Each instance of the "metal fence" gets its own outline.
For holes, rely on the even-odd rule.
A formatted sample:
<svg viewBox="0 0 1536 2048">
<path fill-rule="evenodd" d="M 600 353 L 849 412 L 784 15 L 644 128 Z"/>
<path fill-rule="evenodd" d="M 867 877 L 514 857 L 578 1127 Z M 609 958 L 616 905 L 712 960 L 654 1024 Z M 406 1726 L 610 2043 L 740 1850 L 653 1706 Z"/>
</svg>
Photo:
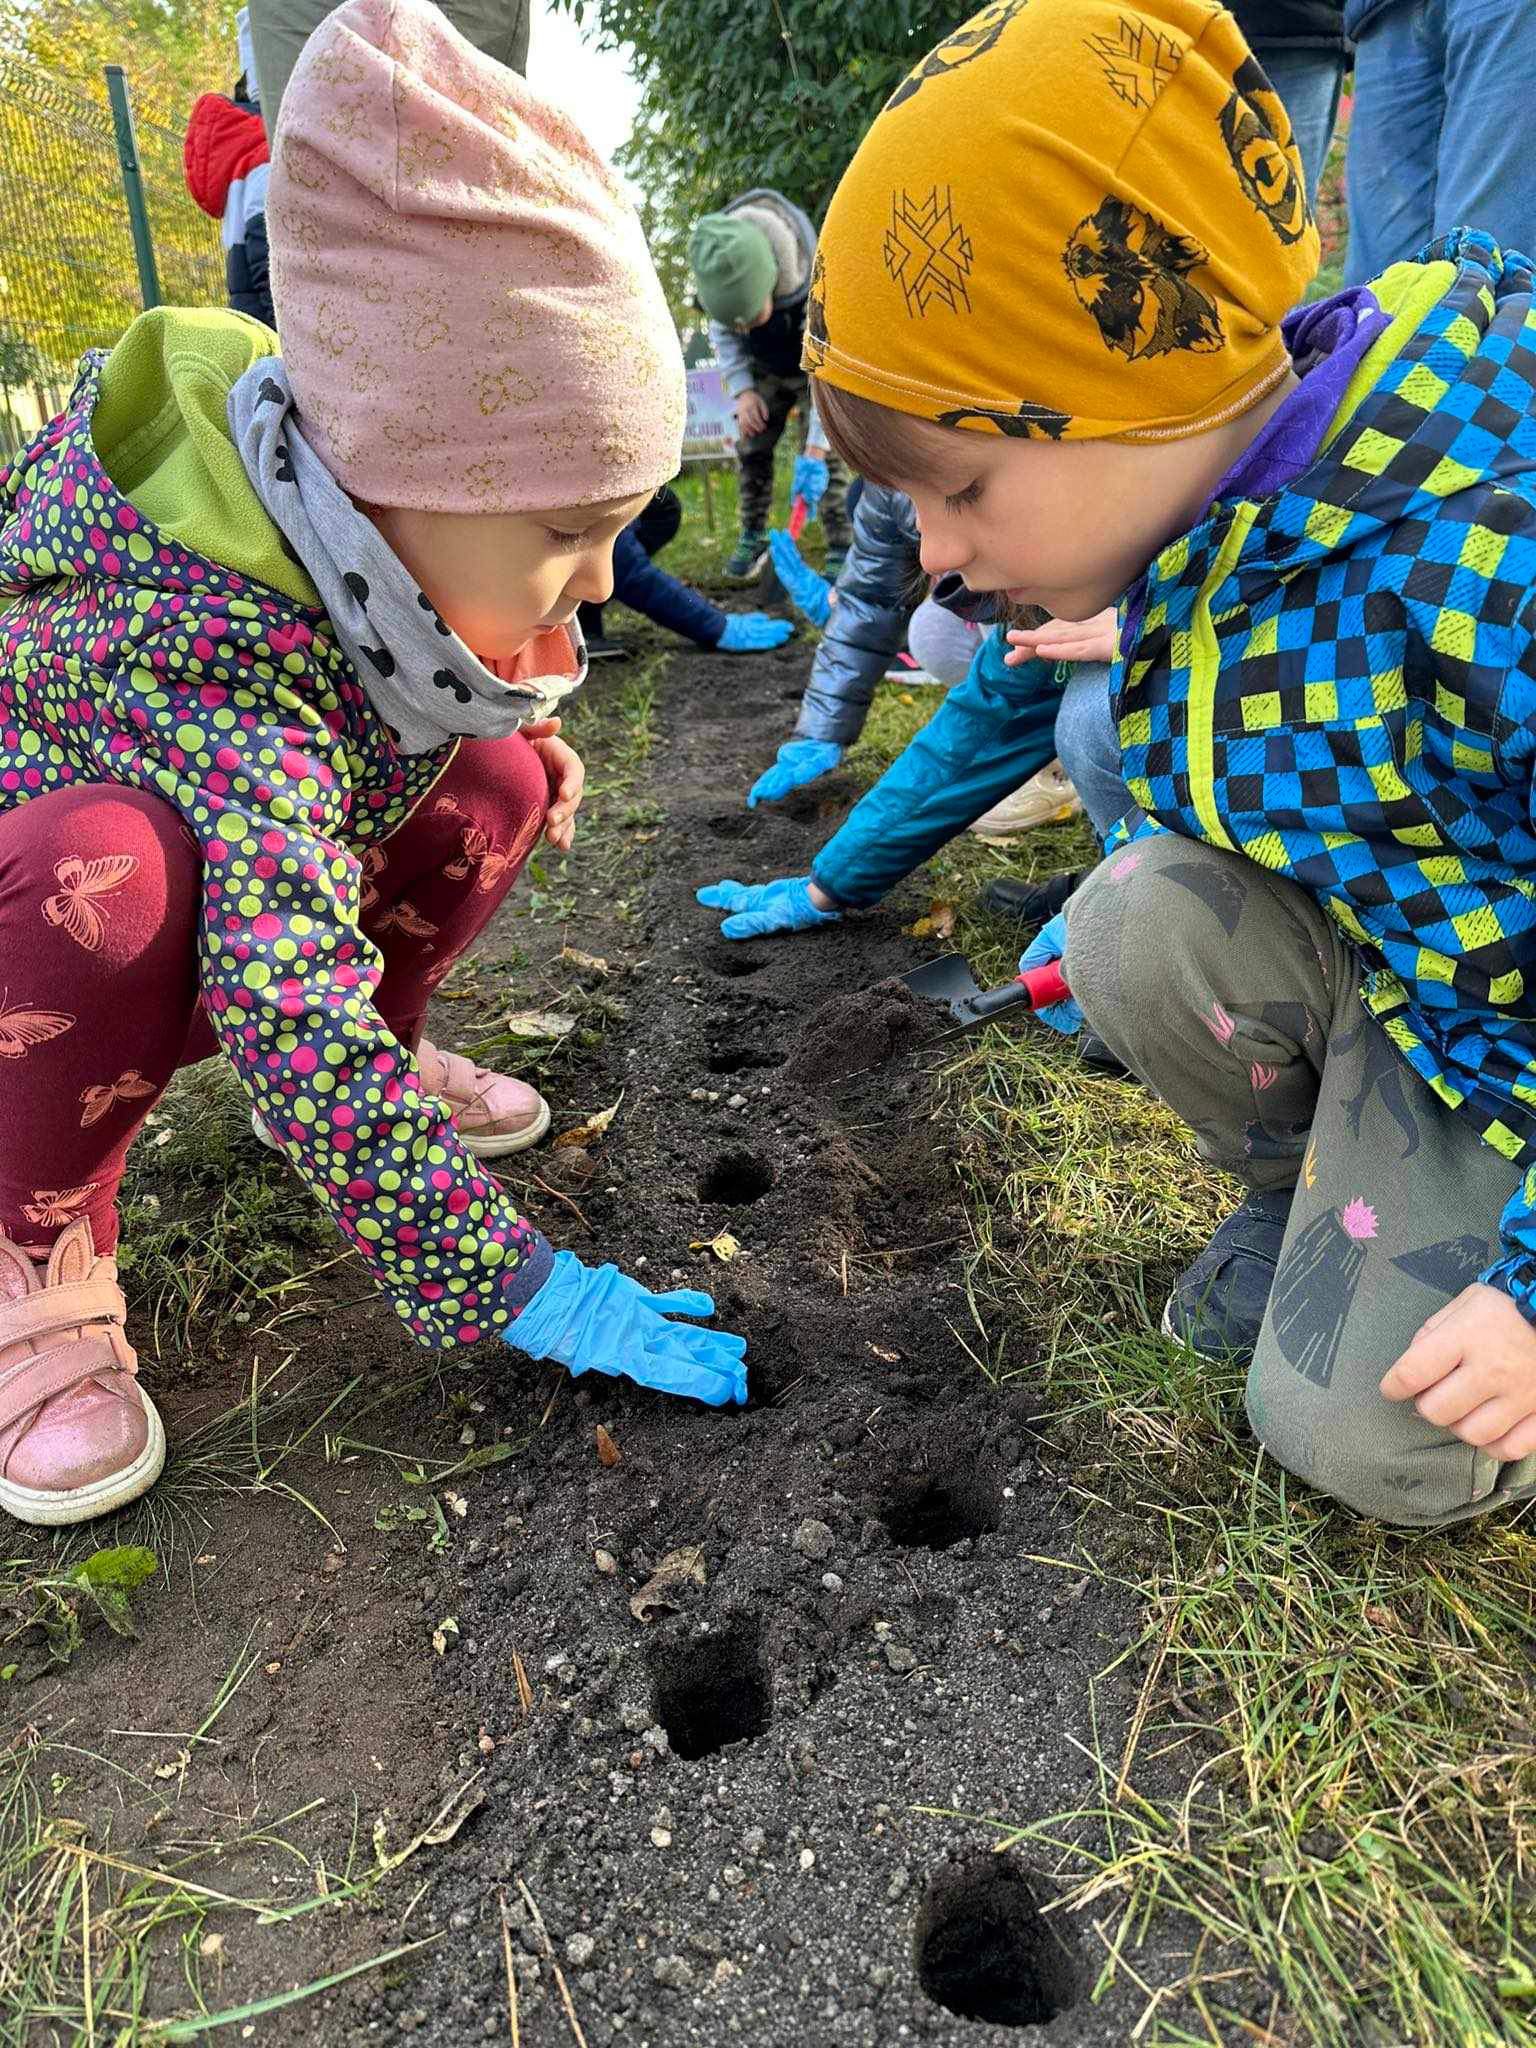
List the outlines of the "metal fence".
<svg viewBox="0 0 1536 2048">
<path fill-rule="evenodd" d="M 139 273 L 106 83 L 90 94 L 12 56 L 0 53 L 0 456 L 13 450 L 59 409 L 71 386 L 78 357 L 88 348 L 111 345 L 141 308 Z M 217 225 L 199 210 L 184 187 L 181 134 L 140 119 L 136 124 L 138 155 L 162 296 L 167 304 L 223 304 L 225 275 Z"/>
</svg>

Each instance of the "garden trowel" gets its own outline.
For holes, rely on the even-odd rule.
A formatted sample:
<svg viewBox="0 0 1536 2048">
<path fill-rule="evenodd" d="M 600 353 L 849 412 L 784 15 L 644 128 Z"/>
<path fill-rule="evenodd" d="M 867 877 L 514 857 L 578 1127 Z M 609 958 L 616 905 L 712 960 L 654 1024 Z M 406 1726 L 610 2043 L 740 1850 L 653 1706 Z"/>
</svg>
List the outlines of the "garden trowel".
<svg viewBox="0 0 1536 2048">
<path fill-rule="evenodd" d="M 919 997 L 946 1010 L 950 1023 L 938 1035 L 947 1037 L 976 1029 L 1016 1007 L 1034 1011 L 1067 1000 L 1071 994 L 1057 961 L 1024 971 L 998 988 L 981 989 L 963 955 L 955 954 L 933 960 L 898 977 L 902 985 Z"/>
</svg>

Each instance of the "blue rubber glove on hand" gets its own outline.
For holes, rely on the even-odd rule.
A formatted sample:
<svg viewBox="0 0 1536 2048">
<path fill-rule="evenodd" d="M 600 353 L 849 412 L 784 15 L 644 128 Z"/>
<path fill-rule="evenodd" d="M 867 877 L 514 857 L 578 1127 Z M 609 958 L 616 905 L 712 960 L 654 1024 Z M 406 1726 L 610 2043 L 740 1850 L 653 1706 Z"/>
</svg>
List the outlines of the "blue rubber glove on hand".
<svg viewBox="0 0 1536 2048">
<path fill-rule="evenodd" d="M 568 1250 L 557 1251 L 549 1278 L 503 1335 L 508 1343 L 535 1359 L 555 1358 L 576 1375 L 593 1369 L 664 1392 L 691 1397 L 714 1406 L 746 1400 L 745 1339 L 728 1332 L 697 1328 L 669 1317 L 707 1317 L 715 1312 L 709 1294 L 684 1289 L 654 1294 L 610 1264 L 590 1269 Z"/>
<path fill-rule="evenodd" d="M 842 913 L 817 909 L 809 895 L 810 876 L 780 879 L 761 885 L 744 885 L 729 879 L 697 890 L 695 899 L 702 905 L 734 912 L 722 922 L 721 936 L 733 940 L 796 932 L 839 921 Z"/>
<path fill-rule="evenodd" d="M 1058 913 L 1043 926 L 1021 957 L 1019 965 L 1021 972 L 1061 960 L 1066 944 L 1066 913 Z M 1070 999 L 1038 1010 L 1035 1014 L 1052 1029 L 1064 1035 L 1073 1035 L 1082 1029 L 1085 1021 L 1083 1011 L 1075 999 Z"/>
<path fill-rule="evenodd" d="M 803 497 L 806 503 L 808 518 L 814 519 L 829 483 L 828 465 L 824 459 L 802 453 L 796 460 L 791 483 L 791 497 Z"/>
<path fill-rule="evenodd" d="M 779 800 L 827 773 L 840 764 L 844 750 L 836 743 L 793 739 L 780 745 L 774 765 L 764 772 L 753 786 L 747 798 L 748 808 L 755 808 L 759 802 Z"/>
<path fill-rule="evenodd" d="M 773 528 L 769 535 L 769 549 L 774 571 L 784 592 L 814 627 L 825 627 L 831 612 L 831 584 L 800 557 L 796 541 L 785 531 Z"/>
<path fill-rule="evenodd" d="M 791 636 L 794 630 L 792 622 L 763 613 L 728 614 L 724 630 L 716 645 L 718 650 L 730 653 L 766 651 L 782 646 Z"/>
</svg>

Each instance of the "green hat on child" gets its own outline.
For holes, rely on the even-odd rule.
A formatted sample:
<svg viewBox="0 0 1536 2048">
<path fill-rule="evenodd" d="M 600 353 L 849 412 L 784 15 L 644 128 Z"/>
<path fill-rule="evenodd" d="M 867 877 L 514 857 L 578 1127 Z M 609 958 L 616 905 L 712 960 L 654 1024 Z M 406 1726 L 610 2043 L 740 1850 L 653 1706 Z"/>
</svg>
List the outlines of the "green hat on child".
<svg viewBox="0 0 1536 2048">
<path fill-rule="evenodd" d="M 755 225 L 729 213 L 712 213 L 700 219 L 690 239 L 689 256 L 699 299 L 708 317 L 730 327 L 756 318 L 773 295 L 778 277 L 777 261 L 767 235 Z"/>
</svg>

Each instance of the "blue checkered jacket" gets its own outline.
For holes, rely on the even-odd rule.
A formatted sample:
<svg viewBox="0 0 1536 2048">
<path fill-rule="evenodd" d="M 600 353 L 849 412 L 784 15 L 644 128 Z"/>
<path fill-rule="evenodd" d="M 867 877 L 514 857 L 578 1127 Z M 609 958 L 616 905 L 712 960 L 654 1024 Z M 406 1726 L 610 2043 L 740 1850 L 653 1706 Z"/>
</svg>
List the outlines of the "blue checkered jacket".
<svg viewBox="0 0 1536 2048">
<path fill-rule="evenodd" d="M 1373 287 L 1393 321 L 1360 364 L 1313 466 L 1268 500 L 1216 500 L 1199 526 L 1164 550 L 1149 572 L 1143 618 L 1116 671 L 1124 779 L 1151 824 L 1237 852 L 1305 886 L 1341 926 L 1363 961 L 1362 998 L 1411 1067 L 1525 1175 L 1501 1218 L 1503 1256 L 1483 1274 L 1536 1320 L 1536 506 L 1536 280 L 1530 260 L 1465 231 L 1386 273 Z"/>
</svg>

